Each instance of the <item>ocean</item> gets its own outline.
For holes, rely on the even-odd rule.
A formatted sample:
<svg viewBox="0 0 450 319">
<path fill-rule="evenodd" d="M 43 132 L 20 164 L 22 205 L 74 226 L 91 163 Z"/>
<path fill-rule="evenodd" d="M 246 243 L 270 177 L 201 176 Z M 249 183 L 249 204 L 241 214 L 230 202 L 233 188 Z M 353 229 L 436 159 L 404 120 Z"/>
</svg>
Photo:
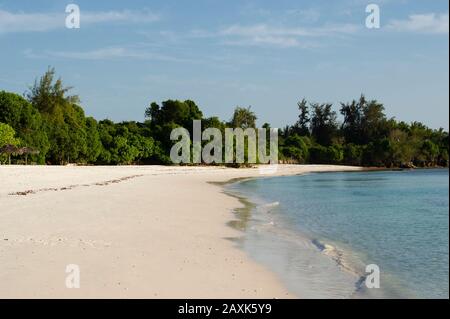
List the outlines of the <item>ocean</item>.
<svg viewBox="0 0 450 319">
<path fill-rule="evenodd" d="M 288 289 L 301 298 L 449 298 L 449 171 L 445 169 L 422 170 L 330 173 L 316 173 L 298 176 L 263 178 L 240 181 L 227 186 L 226 191 L 240 198 L 246 207 L 236 211 L 238 219 L 230 224 L 243 231 L 243 236 L 235 240 L 253 259 L 275 272 Z M 380 271 L 380 288 L 366 287 L 367 265 L 376 265 Z"/>
</svg>

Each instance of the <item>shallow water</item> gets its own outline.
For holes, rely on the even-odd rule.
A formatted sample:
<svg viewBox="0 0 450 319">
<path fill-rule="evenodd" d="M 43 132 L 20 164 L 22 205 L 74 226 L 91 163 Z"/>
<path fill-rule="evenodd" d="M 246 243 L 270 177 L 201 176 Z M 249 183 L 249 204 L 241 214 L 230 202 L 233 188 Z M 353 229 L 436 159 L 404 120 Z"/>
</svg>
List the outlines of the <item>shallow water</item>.
<svg viewBox="0 0 450 319">
<path fill-rule="evenodd" d="M 289 288 L 300 297 L 311 298 L 449 298 L 449 170 L 416 170 L 406 171 L 340 173 L 327 173 L 248 180 L 227 186 L 228 191 L 248 199 L 255 204 L 240 212 L 241 219 L 238 224 L 245 232 L 239 243 L 253 258 L 274 270 Z M 365 285 L 365 266 L 375 263 L 381 270 L 381 284 L 379 289 L 367 289 Z"/>
</svg>

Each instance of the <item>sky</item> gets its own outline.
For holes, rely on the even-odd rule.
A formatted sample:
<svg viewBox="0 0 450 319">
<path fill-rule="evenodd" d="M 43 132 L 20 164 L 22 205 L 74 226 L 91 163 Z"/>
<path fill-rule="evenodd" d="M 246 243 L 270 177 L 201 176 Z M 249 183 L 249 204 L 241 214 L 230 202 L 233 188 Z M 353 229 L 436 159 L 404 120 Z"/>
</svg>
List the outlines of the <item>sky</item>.
<svg viewBox="0 0 450 319">
<path fill-rule="evenodd" d="M 160 102 L 167 99 L 193 99 L 207 116 L 217 116 L 227 121 L 236 106 L 250 107 L 257 113 L 259 125 L 268 121 L 273 128 L 295 123 L 298 114 L 296 102 L 304 98 L 312 102 L 332 102 L 339 110 L 339 104 L 359 97 L 362 92 L 370 99 L 376 99 L 385 104 L 387 116 L 408 122 L 420 121 L 433 128 L 449 129 L 449 13 L 447 0 L 339 0 L 294 0 L 260 1 L 210 0 L 106 1 L 22 0 L 0 1 L 0 89 L 23 94 L 50 66 L 55 67 L 58 76 L 79 95 L 87 115 L 100 119 L 143 121 L 145 108 L 153 101 Z M 66 29 L 66 5 L 76 3 L 81 12 L 79 29 Z M 367 4 L 377 4 L 380 9 L 380 28 L 366 28 Z"/>
</svg>

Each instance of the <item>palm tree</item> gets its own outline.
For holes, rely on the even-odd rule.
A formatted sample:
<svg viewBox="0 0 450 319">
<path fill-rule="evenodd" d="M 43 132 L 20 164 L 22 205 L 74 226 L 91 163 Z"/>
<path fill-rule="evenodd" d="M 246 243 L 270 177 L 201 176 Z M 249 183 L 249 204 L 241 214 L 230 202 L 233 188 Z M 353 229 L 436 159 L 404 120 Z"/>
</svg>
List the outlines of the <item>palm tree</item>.
<svg viewBox="0 0 450 319">
<path fill-rule="evenodd" d="M 255 128 L 256 124 L 257 117 L 255 113 L 251 111 L 251 107 L 245 108 L 240 107 L 236 107 L 231 122 L 232 127 L 236 128 L 240 128 L 244 129 L 249 128 Z"/>
</svg>

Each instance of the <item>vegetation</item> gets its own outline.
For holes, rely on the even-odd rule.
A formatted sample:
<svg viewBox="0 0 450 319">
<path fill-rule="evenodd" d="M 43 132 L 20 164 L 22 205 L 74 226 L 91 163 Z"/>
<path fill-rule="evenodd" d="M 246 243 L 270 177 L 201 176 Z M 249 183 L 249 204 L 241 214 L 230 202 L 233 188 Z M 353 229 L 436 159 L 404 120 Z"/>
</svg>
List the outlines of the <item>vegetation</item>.
<svg viewBox="0 0 450 319">
<path fill-rule="evenodd" d="M 187 128 L 192 133 L 192 120 L 201 120 L 202 128 L 217 128 L 223 133 L 226 127 L 256 128 L 257 115 L 249 108 L 237 107 L 228 122 L 215 117 L 206 118 L 194 101 L 166 100 L 160 105 L 154 102 L 145 110 L 145 121 L 115 123 L 109 120 L 96 121 L 93 117 L 86 117 L 78 96 L 69 94 L 71 87 L 65 87 L 60 79 L 55 79 L 55 69 L 49 69 L 23 97 L 13 93 L 0 91 L 0 151 L 0 162 L 14 161 L 18 163 L 29 160 L 38 164 L 62 164 L 71 163 L 112 165 L 141 164 L 171 164 L 169 154 L 173 143 L 170 139 L 170 132 L 177 127 Z M 449 166 L 449 136 L 443 129 L 433 130 L 418 122 L 409 124 L 386 118 L 382 104 L 375 100 L 368 100 L 362 96 L 349 103 L 341 103 L 339 111 L 343 121 L 338 122 L 338 114 L 329 103 L 309 103 L 304 99 L 298 103 L 299 116 L 296 122 L 279 131 L 279 153 L 281 161 L 287 163 L 311 163 L 395 167 L 412 167 Z M 267 123 L 262 127 L 270 128 Z"/>
<path fill-rule="evenodd" d="M 15 135 L 16 134 L 14 130 L 10 125 L 2 123 L 0 123 L 0 163 L 4 162 L 7 158 L 9 163 L 11 163 L 11 156 L 14 152 L 16 150 L 16 146 L 19 142 Z"/>
<path fill-rule="evenodd" d="M 362 95 L 360 98 L 349 103 L 341 103 L 340 112 L 343 117 L 343 123 L 338 124 L 336 112 L 332 110 L 332 104 L 309 104 L 304 100 L 299 103 L 300 113 L 298 122 L 282 131 L 281 151 L 283 159 L 302 163 L 324 163 L 388 167 L 413 167 L 448 166 L 449 142 L 448 132 L 441 130 L 433 130 L 418 122 L 410 124 L 387 118 L 384 112 L 384 106 L 376 100 L 369 101 Z M 291 142 L 303 140 L 303 144 Z M 307 116 L 311 113 L 311 119 Z"/>
</svg>

